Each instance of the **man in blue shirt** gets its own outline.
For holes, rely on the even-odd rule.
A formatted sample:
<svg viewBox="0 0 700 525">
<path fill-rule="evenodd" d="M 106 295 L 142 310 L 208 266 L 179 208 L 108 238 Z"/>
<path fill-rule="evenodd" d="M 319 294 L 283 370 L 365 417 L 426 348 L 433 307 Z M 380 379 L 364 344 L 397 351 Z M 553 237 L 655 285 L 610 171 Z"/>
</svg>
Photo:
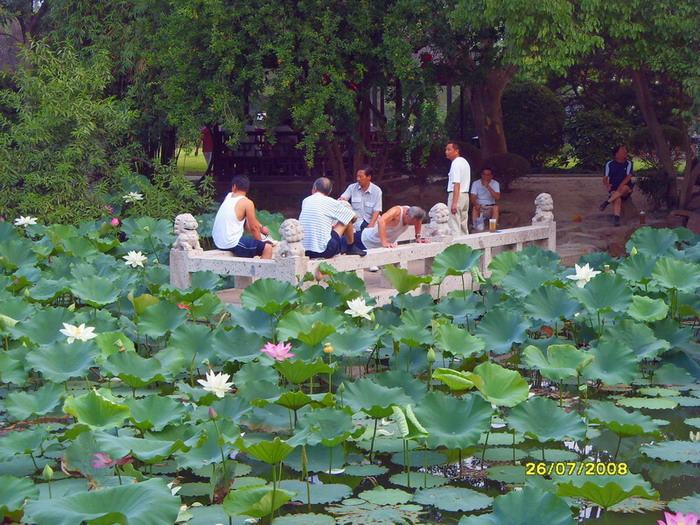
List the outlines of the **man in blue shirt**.
<svg viewBox="0 0 700 525">
<path fill-rule="evenodd" d="M 605 210 L 609 204 L 613 203 L 614 222 L 615 226 L 619 226 L 622 200 L 626 200 L 631 194 L 634 184 L 632 183 L 633 169 L 632 161 L 628 160 L 628 153 L 625 146 L 617 146 L 612 149 L 613 159 L 607 162 L 604 170 L 603 183 L 608 192 L 609 197 L 599 207 L 601 211 Z"/>
</svg>

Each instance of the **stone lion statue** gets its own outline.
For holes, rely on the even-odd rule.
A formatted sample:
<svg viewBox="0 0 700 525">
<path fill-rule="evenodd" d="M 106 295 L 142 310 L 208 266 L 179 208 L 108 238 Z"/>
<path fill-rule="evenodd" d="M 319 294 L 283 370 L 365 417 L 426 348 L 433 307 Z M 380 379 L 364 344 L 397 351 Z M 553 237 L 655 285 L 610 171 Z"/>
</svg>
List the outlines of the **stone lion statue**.
<svg viewBox="0 0 700 525">
<path fill-rule="evenodd" d="M 554 206 L 553 200 L 550 194 L 546 193 L 541 193 L 536 197 L 534 202 L 536 207 L 536 211 L 535 215 L 532 219 L 532 224 L 545 223 L 554 222 L 554 216 L 553 212 Z"/>
<path fill-rule="evenodd" d="M 280 225 L 279 232 L 282 239 L 276 247 L 275 258 L 280 258 L 298 256 L 303 256 L 305 251 L 301 243 L 304 236 L 303 230 L 300 222 L 296 219 L 287 219 Z"/>
<path fill-rule="evenodd" d="M 423 229 L 426 237 L 440 237 L 450 235 L 448 223 L 449 217 L 449 209 L 445 203 L 436 203 L 430 210 L 428 214 L 430 219 L 429 224 L 425 225 Z"/>
<path fill-rule="evenodd" d="M 197 231 L 198 223 L 191 213 L 188 213 L 177 215 L 174 222 L 174 232 L 177 236 L 172 249 L 187 251 L 196 250 L 202 251 Z"/>
</svg>

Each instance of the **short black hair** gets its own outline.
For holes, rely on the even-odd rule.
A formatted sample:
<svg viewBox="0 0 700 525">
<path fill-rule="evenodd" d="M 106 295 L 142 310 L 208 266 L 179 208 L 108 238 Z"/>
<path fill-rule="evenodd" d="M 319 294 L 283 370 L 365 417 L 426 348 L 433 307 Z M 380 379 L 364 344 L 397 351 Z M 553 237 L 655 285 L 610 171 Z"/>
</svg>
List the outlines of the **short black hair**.
<svg viewBox="0 0 700 525">
<path fill-rule="evenodd" d="M 314 182 L 312 188 L 321 193 L 329 196 L 332 191 L 332 182 L 326 177 L 318 177 Z"/>
<path fill-rule="evenodd" d="M 239 191 L 249 192 L 250 181 L 247 175 L 235 175 L 231 180 L 231 187 L 236 186 Z"/>
<path fill-rule="evenodd" d="M 453 149 L 458 150 L 456 151 L 461 152 L 461 148 L 459 143 L 455 141 L 451 141 L 446 144 L 448 145 L 452 145 Z"/>
<path fill-rule="evenodd" d="M 371 165 L 365 164 L 366 165 L 362 165 L 355 171 L 364 171 L 366 176 L 373 176 L 374 174 L 374 169 Z"/>
<path fill-rule="evenodd" d="M 495 177 L 496 172 L 494 168 L 491 166 L 488 165 L 481 168 L 481 172 L 487 170 L 491 171 L 492 175 L 494 175 Z"/>
<path fill-rule="evenodd" d="M 615 156 L 621 148 L 626 147 L 623 145 L 615 145 L 611 150 L 612 157 L 613 156 Z"/>
</svg>

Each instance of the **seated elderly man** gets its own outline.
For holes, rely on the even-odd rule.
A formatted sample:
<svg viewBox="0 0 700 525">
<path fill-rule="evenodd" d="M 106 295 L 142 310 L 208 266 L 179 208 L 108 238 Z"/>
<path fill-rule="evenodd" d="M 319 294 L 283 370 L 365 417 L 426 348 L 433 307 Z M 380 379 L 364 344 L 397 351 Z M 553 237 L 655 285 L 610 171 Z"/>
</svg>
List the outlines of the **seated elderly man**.
<svg viewBox="0 0 700 525">
<path fill-rule="evenodd" d="M 417 242 L 427 242 L 421 235 L 422 222 L 426 214 L 424 210 L 416 206 L 394 206 L 378 218 L 377 225 L 371 228 L 365 228 L 362 233 L 361 241 L 365 248 L 369 249 L 383 247 L 394 248 L 397 246 L 396 241 L 408 227 L 413 226 L 415 230 L 415 238 Z"/>
<path fill-rule="evenodd" d="M 331 258 L 340 253 L 363 256 L 367 255 L 365 251 L 355 244 L 353 221 L 357 218 L 352 209 L 345 204 L 328 196 L 332 190 L 332 183 L 327 177 L 320 177 L 313 183 L 312 194 L 303 200 L 299 220 L 304 232 L 302 243 L 306 255 L 313 258 Z M 341 235 L 346 239 L 347 247 L 343 246 Z"/>
<path fill-rule="evenodd" d="M 499 183 L 493 179 L 494 175 L 493 170 L 488 167 L 484 167 L 481 172 L 480 179 L 475 181 L 472 186 L 470 193 L 470 199 L 473 206 L 472 215 L 473 228 L 477 231 L 484 231 L 483 219 L 493 219 L 498 221 L 499 215 L 499 208 L 496 203 L 501 197 Z"/>
</svg>

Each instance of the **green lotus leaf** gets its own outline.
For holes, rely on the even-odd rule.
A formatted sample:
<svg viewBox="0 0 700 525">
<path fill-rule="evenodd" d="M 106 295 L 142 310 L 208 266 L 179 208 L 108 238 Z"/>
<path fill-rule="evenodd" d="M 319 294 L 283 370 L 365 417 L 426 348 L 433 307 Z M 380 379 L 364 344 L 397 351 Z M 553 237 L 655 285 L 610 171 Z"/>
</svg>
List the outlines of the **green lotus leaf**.
<svg viewBox="0 0 700 525">
<path fill-rule="evenodd" d="M 302 304 L 311 305 L 321 304 L 330 308 L 337 308 L 343 305 L 344 301 L 336 291 L 331 288 L 318 285 L 314 285 L 302 291 L 299 298 L 299 302 Z"/>
<path fill-rule="evenodd" d="M 13 420 L 24 420 L 33 415 L 40 416 L 53 412 L 60 402 L 64 392 L 60 385 L 53 383 L 48 383 L 33 392 L 14 391 L 8 394 L 5 400 L 5 408 Z"/>
<path fill-rule="evenodd" d="M 373 476 L 379 476 L 388 472 L 388 468 L 383 466 L 372 464 L 364 464 L 360 465 L 348 465 L 345 469 L 344 475 L 362 477 Z"/>
<path fill-rule="evenodd" d="M 244 307 L 252 310 L 256 309 L 260 309 L 270 314 L 276 314 L 289 305 L 297 302 L 298 298 L 298 293 L 295 287 L 289 283 L 272 279 L 260 279 L 255 281 L 246 288 L 241 295 L 241 302 Z"/>
<path fill-rule="evenodd" d="M 643 388 L 639 388 L 638 393 L 645 396 L 656 397 L 672 397 L 681 396 L 681 391 L 679 390 L 659 387 L 647 387 Z"/>
<path fill-rule="evenodd" d="M 364 282 L 355 272 L 339 272 L 327 263 L 323 262 L 317 267 L 321 274 L 328 276 L 326 284 L 342 297 L 343 302 L 354 298 L 367 296 L 366 289 Z"/>
<path fill-rule="evenodd" d="M 135 352 L 122 352 L 111 355 L 102 363 L 102 368 L 107 374 L 118 377 L 129 386 L 133 388 L 141 388 L 158 381 L 166 381 L 166 376 L 162 374 L 163 368 L 161 363 L 158 359 L 152 358 L 143 358 Z"/>
<path fill-rule="evenodd" d="M 490 426 L 491 416 L 492 411 L 491 406 L 478 395 L 467 395 L 460 399 L 455 398 L 436 391 L 428 393 L 416 407 L 414 411 L 416 418 L 420 421 L 422 426 L 429 434 L 425 439 L 429 448 L 436 448 L 442 446 L 452 449 L 463 448 L 475 445 L 478 441 L 482 432 L 486 432 Z"/>
<path fill-rule="evenodd" d="M 72 343 L 62 342 L 51 345 L 46 345 L 30 350 L 26 356 L 27 367 L 42 373 L 45 378 L 56 383 L 61 383 L 75 377 L 84 377 L 91 366 L 95 366 L 95 360 L 98 354 L 97 346 L 91 341 L 84 342 L 76 340 Z"/>
<path fill-rule="evenodd" d="M 392 475 L 389 480 L 392 484 L 406 487 L 417 488 L 417 489 L 438 487 L 447 484 L 450 480 L 445 477 L 426 473 L 428 472 L 414 473 L 410 478 L 410 484 L 408 475 L 405 471 L 397 474 Z"/>
<path fill-rule="evenodd" d="M 9 292 L 2 294 L 2 299 L 0 302 L 0 314 L 10 319 L 19 321 L 23 320 L 37 312 L 36 307 L 21 298 L 12 296 Z M 4 325 L 0 323 L 0 327 L 4 328 L 9 326 L 13 326 L 17 323 L 6 321 L 5 320 Z"/>
<path fill-rule="evenodd" d="M 478 265 L 483 252 L 472 248 L 464 244 L 455 244 L 448 247 L 434 258 L 432 269 L 433 274 L 440 276 L 446 276 L 450 275 L 459 276 L 469 271 Z"/>
<path fill-rule="evenodd" d="M 586 432 L 586 424 L 576 413 L 568 412 L 561 408 L 551 399 L 540 397 L 533 397 L 513 408 L 507 418 L 509 427 L 535 439 L 542 443 L 554 440 L 562 440 L 566 438 L 577 440 L 584 439 Z"/>
<path fill-rule="evenodd" d="M 324 445 L 319 444 L 305 446 L 306 452 L 306 463 L 308 472 L 314 472 L 327 473 L 329 469 L 341 469 L 345 466 L 344 455 L 340 449 L 336 449 L 330 448 Z M 299 472 L 303 470 L 302 463 L 303 447 L 298 446 L 284 459 L 284 465 L 289 467 Z M 289 441 L 300 442 L 296 437 L 291 437 Z"/>
<path fill-rule="evenodd" d="M 520 264 L 522 256 L 520 252 L 513 250 L 505 250 L 495 255 L 488 267 L 488 269 L 491 273 L 489 280 L 496 285 L 501 285 L 505 277 Z"/>
<path fill-rule="evenodd" d="M 214 332 L 213 341 L 214 352 L 224 361 L 235 361 L 241 363 L 247 363 L 260 357 L 261 353 L 260 351 L 269 339 L 247 330 L 240 326 L 236 326 L 229 330 L 218 330 Z"/>
<path fill-rule="evenodd" d="M 684 368 L 677 366 L 672 363 L 668 363 L 658 368 L 653 377 L 653 384 L 674 385 L 689 385 L 695 383 L 695 378 Z"/>
<path fill-rule="evenodd" d="M 104 432 L 95 432 L 95 442 L 99 448 L 113 458 L 122 458 L 128 455 L 131 455 L 140 460 L 149 463 L 160 461 L 170 456 L 173 452 L 179 448 L 179 444 L 168 441 L 162 441 L 151 438 L 146 439 L 124 436 L 116 436 L 110 435 Z"/>
<path fill-rule="evenodd" d="M 617 400 L 617 404 L 621 406 L 633 408 L 642 408 L 658 410 L 673 409 L 678 405 L 678 402 L 674 400 L 666 398 L 629 397 Z"/>
<path fill-rule="evenodd" d="M 325 363 L 320 357 L 309 363 L 298 359 L 288 359 L 282 362 L 278 361 L 274 363 L 273 367 L 288 380 L 292 383 L 297 384 L 303 383 L 315 375 L 332 373 L 337 367 L 336 365 L 332 366 Z"/>
<path fill-rule="evenodd" d="M 275 518 L 272 523 L 274 525 L 297 525 L 302 522 L 305 525 L 336 525 L 336 520 L 330 516 L 318 514 L 303 513 L 301 514 L 293 514 Z M 197 524 L 189 524 L 193 525 Z"/>
<path fill-rule="evenodd" d="M 186 322 L 186 315 L 185 310 L 180 309 L 174 304 L 162 300 L 160 303 L 153 305 L 146 309 L 140 317 L 136 327 L 139 334 L 154 338 L 164 336 L 166 333 L 171 332 Z"/>
<path fill-rule="evenodd" d="M 594 357 L 588 353 L 578 349 L 572 345 L 552 345 L 547 348 L 547 358 L 543 355 L 540 349 L 531 345 L 524 349 L 523 354 L 524 360 L 531 368 L 539 370 L 542 375 L 554 381 L 561 381 L 566 378 L 579 375 L 582 371 L 587 366 L 593 361 Z"/>
<path fill-rule="evenodd" d="M 25 515 L 29 521 L 38 525 L 74 525 L 85 522 L 104 525 L 116 523 L 134 525 L 170 525 L 176 521 L 180 505 L 180 498 L 171 495 L 170 490 L 163 479 L 151 479 L 143 482 L 45 500 L 29 501 L 25 508 Z"/>
<path fill-rule="evenodd" d="M 524 341 L 526 337 L 525 330 L 531 327 L 529 323 L 525 321 L 522 315 L 502 309 L 492 309 L 485 314 L 482 318 L 476 329 L 475 335 L 485 341 L 486 349 L 497 354 L 502 354 L 510 351 L 513 343 L 520 343 Z"/>
<path fill-rule="evenodd" d="M 700 464 L 700 442 L 682 441 L 667 441 L 663 442 L 640 446 L 640 451 L 646 456 L 672 462 L 682 462 Z"/>
<path fill-rule="evenodd" d="M 673 500 L 668 503 L 668 508 L 672 511 L 677 513 L 680 512 L 686 514 L 692 513 L 696 511 L 700 508 L 700 494 L 694 493 L 693 495 L 687 496 L 683 498 Z"/>
<path fill-rule="evenodd" d="M 211 464 L 220 464 L 222 460 L 222 447 L 225 456 L 230 453 L 233 449 L 232 443 L 235 441 L 234 437 L 222 435 L 221 442 L 214 426 L 202 426 L 205 431 L 184 443 L 188 446 L 193 445 L 191 449 L 186 452 L 178 451 L 173 454 L 179 469 L 185 469 L 189 468 L 195 471 L 198 469 L 206 468 L 211 469 Z M 229 433 L 233 434 L 238 432 L 239 437 L 238 427 L 229 422 Z M 224 420 L 219 420 L 219 428 L 223 435 L 225 428 L 222 424 Z"/>
<path fill-rule="evenodd" d="M 336 354 L 351 357 L 360 357 L 365 355 L 365 350 L 374 348 L 381 334 L 381 330 L 369 330 L 358 327 L 353 327 L 343 332 L 337 332 L 329 336 L 328 340 L 334 348 Z"/>
<path fill-rule="evenodd" d="M 617 475 L 587 476 L 583 475 L 567 476 L 558 476 L 554 478 L 558 484 L 557 495 L 564 497 L 582 498 L 592 502 L 604 508 L 608 508 L 630 497 L 635 496 L 651 499 L 659 499 L 659 493 L 653 489 L 649 483 L 638 474 L 629 473 L 623 476 Z"/>
<path fill-rule="evenodd" d="M 431 467 L 441 465 L 446 465 L 450 462 L 447 455 L 441 452 L 421 450 L 411 450 L 408 455 L 408 462 L 404 452 L 397 452 L 391 456 L 391 462 L 396 465 L 400 465 L 404 467 L 408 464 L 423 467 Z M 403 446 L 404 440 L 393 440 L 393 442 Z M 471 448 L 465 448 L 464 451 L 471 451 Z M 390 441 L 387 439 L 379 440 L 379 442 L 386 441 Z M 408 444 L 410 447 L 413 442 L 409 441 Z M 378 450 L 381 445 L 378 445 Z"/>
<path fill-rule="evenodd" d="M 63 327 L 63 323 L 71 323 L 73 316 L 72 312 L 65 308 L 54 308 L 48 307 L 33 314 L 30 319 L 25 320 L 21 320 L 14 326 L 6 329 L 13 336 L 17 338 L 25 338 L 33 343 L 40 345 L 53 343 L 66 338 L 60 331 Z"/>
<path fill-rule="evenodd" d="M 658 259 L 655 268 L 652 273 L 654 280 L 662 287 L 689 293 L 694 293 L 700 285 L 700 264 L 694 263 L 690 263 L 676 259 L 668 258 L 664 258 Z"/>
<path fill-rule="evenodd" d="M 361 492 L 357 497 L 377 505 L 397 505 L 407 503 L 411 498 L 411 494 L 405 491 L 398 489 L 386 489 L 380 485 L 372 489 Z"/>
<path fill-rule="evenodd" d="M 36 265 L 38 261 L 38 256 L 32 249 L 32 243 L 25 238 L 20 239 L 3 241 L 0 245 L 0 263 L 6 268 L 10 270 L 15 270 L 19 268 L 23 268 L 32 267 Z"/>
<path fill-rule="evenodd" d="M 141 315 L 146 308 L 160 302 L 160 299 L 150 294 L 145 293 L 135 298 L 132 291 L 127 296 L 127 297 L 134 307 L 134 311 L 137 317 Z"/>
<path fill-rule="evenodd" d="M 607 428 L 620 437 L 629 437 L 648 433 L 655 434 L 657 438 L 660 437 L 659 428 L 652 418 L 643 414 L 639 411 L 629 412 L 611 402 L 600 402 L 592 405 L 586 412 L 587 418 L 590 422 L 600 424 Z"/>
<path fill-rule="evenodd" d="M 156 395 L 149 395 L 143 398 L 127 398 L 124 402 L 130 411 L 130 418 L 136 427 L 142 430 L 152 429 L 156 431 L 162 430 L 166 425 L 179 423 L 184 416 L 186 411 L 183 404 L 173 399 Z"/>
<path fill-rule="evenodd" d="M 50 279 L 43 279 L 27 290 L 27 293 L 30 298 L 36 301 L 53 301 L 59 296 L 68 292 L 69 290 L 69 281 L 65 279 L 54 280 Z"/>
<path fill-rule="evenodd" d="M 390 388 L 399 387 L 414 401 L 414 405 L 422 399 L 426 395 L 427 391 L 425 387 L 425 383 L 404 370 L 393 370 L 373 375 L 372 380 L 378 384 Z"/>
<path fill-rule="evenodd" d="M 233 490 L 224 498 L 223 507 L 226 513 L 231 516 L 242 515 L 246 515 L 258 518 L 268 515 L 292 499 L 296 494 L 286 490 L 280 489 L 274 490 L 272 486 L 264 485 L 256 485 Z"/>
<path fill-rule="evenodd" d="M 100 252 L 95 245 L 86 238 L 74 236 L 75 237 L 69 237 L 62 240 L 62 244 L 64 249 L 67 254 L 89 260 L 98 256 Z"/>
<path fill-rule="evenodd" d="M 401 436 L 405 439 L 414 439 L 425 438 L 429 433 L 420 423 L 417 419 L 410 405 L 406 405 L 405 407 L 392 406 L 393 414 L 393 418 L 396 422 Z"/>
<path fill-rule="evenodd" d="M 495 363 L 486 362 L 479 365 L 474 369 L 474 373 L 470 378 L 482 395 L 489 403 L 500 406 L 513 407 L 528 398 L 529 392 L 529 385 L 520 375 L 517 371 L 509 370 Z"/>
<path fill-rule="evenodd" d="M 626 258 L 621 262 L 617 269 L 617 273 L 624 278 L 633 283 L 638 283 L 644 285 L 650 282 L 652 272 L 656 265 L 656 258 L 642 253 L 637 253 Z"/>
<path fill-rule="evenodd" d="M 574 314 L 579 310 L 580 306 L 577 301 L 570 298 L 567 290 L 551 286 L 542 286 L 533 290 L 525 299 L 524 303 L 526 315 L 532 318 L 541 320 L 548 323 L 558 322 L 562 318 L 567 319 L 572 318 Z"/>
<path fill-rule="evenodd" d="M 420 286 L 429 282 L 429 277 L 421 276 L 416 276 L 409 273 L 408 270 L 391 265 L 386 265 L 382 273 L 392 286 L 398 293 L 403 294 L 413 291 Z"/>
<path fill-rule="evenodd" d="M 305 482 L 296 480 L 284 480 L 278 485 L 283 489 L 297 494 L 291 499 L 294 501 L 299 501 L 305 504 L 310 501 L 310 504 L 322 504 L 340 501 L 349 497 L 352 493 L 352 489 L 348 485 L 329 483 L 320 485 L 314 484 L 309 484 L 310 500 L 307 497 L 307 485 Z M 299 521 L 295 521 L 295 525 L 302 523 Z M 332 520 L 332 524 L 335 525 L 335 520 Z M 274 523 L 278 523 L 276 519 Z M 302 522 L 306 525 L 306 521 Z"/>
<path fill-rule="evenodd" d="M 656 259 L 662 256 L 671 254 L 675 251 L 674 247 L 675 243 L 679 240 L 676 232 L 667 228 L 657 229 L 655 228 L 645 227 L 635 231 L 626 245 L 626 251 L 631 254 L 633 247 L 640 253 Z"/>
<path fill-rule="evenodd" d="M 212 358 L 215 352 L 213 333 L 209 327 L 203 324 L 191 323 L 186 323 L 174 329 L 168 341 L 168 346 L 182 350 L 189 360 L 196 356 L 198 362 Z"/>
<path fill-rule="evenodd" d="M 633 351 L 622 343 L 616 340 L 612 340 L 604 336 L 596 347 L 592 347 L 588 352 L 595 358 L 583 371 L 583 376 L 589 380 L 600 380 L 606 385 L 628 384 L 636 377 L 639 371 L 639 362 L 637 357 Z"/>
<path fill-rule="evenodd" d="M 299 421 L 299 426 L 309 428 L 310 434 L 306 441 L 309 445 L 314 445 L 320 442 L 326 446 L 333 447 L 348 439 L 354 430 L 354 427 L 351 415 L 345 411 L 332 408 L 322 408 L 308 412 L 301 417 Z"/>
<path fill-rule="evenodd" d="M 8 461 L 18 454 L 29 454 L 41 449 L 43 442 L 49 438 L 48 431 L 43 427 L 36 427 L 27 430 L 21 431 L 10 432 L 0 437 L 0 461 Z"/>
<path fill-rule="evenodd" d="M 541 287 L 547 282 L 553 280 L 553 276 L 550 269 L 533 265 L 524 266 L 519 265 L 503 279 L 502 288 L 517 297 L 525 297 L 535 290 Z"/>
<path fill-rule="evenodd" d="M 6 516 L 10 513 L 21 510 L 24 505 L 25 499 L 36 500 L 39 496 L 39 489 L 31 480 L 7 475 L 0 475 L 0 517 Z"/>
<path fill-rule="evenodd" d="M 388 524 L 395 524 L 422 523 L 425 512 L 421 506 L 408 504 L 391 506 L 381 505 L 376 505 L 357 498 L 351 498 L 344 501 L 342 505 L 332 505 L 327 507 L 326 510 L 337 517 L 338 522 L 347 525 Z"/>
<path fill-rule="evenodd" d="M 25 384 L 28 377 L 28 375 L 21 361 L 13 358 L 5 352 L 0 352 L 0 379 L 3 383 L 14 384 L 20 386 Z"/>
<path fill-rule="evenodd" d="M 592 278 L 587 285 L 583 288 L 574 287 L 572 290 L 577 299 L 589 310 L 593 312 L 605 312 L 609 311 L 622 312 L 627 310 L 632 300 L 632 292 L 627 285 L 626 281 L 617 275 L 609 273 L 602 273 Z"/>
<path fill-rule="evenodd" d="M 530 476 L 528 476 L 526 467 L 519 465 L 495 465 L 488 468 L 487 474 L 488 478 L 497 481 L 511 485 L 525 485 L 530 480 Z M 548 454 L 547 456 L 549 461 L 552 461 Z"/>
<path fill-rule="evenodd" d="M 94 341 L 102 351 L 102 357 L 105 358 L 112 354 L 124 351 L 131 352 L 135 352 L 135 345 L 126 335 L 121 332 L 115 331 L 110 332 L 103 332 L 98 334 Z"/>
<path fill-rule="evenodd" d="M 314 402 L 314 399 L 309 395 L 302 391 L 297 391 L 293 392 L 286 392 L 282 394 L 275 399 L 264 400 L 259 404 L 253 401 L 253 404 L 257 406 L 264 406 L 272 402 L 278 405 L 291 410 L 298 410 Z"/>
<path fill-rule="evenodd" d="M 627 313 L 635 320 L 645 322 L 653 322 L 663 319 L 667 316 L 669 308 L 667 304 L 661 299 L 653 299 L 648 297 L 635 295 L 632 299 L 632 303 Z"/>
<path fill-rule="evenodd" d="M 325 342 L 329 335 L 336 332 L 336 327 L 342 326 L 345 321 L 344 315 L 335 310 L 325 307 L 316 311 L 310 312 L 304 312 L 297 310 L 285 314 L 279 321 L 277 327 L 277 331 L 279 340 L 284 341 L 294 338 L 312 346 L 314 346 Z"/>
<path fill-rule="evenodd" d="M 412 500 L 423 505 L 431 505 L 443 510 L 454 512 L 465 512 L 483 509 L 491 506 L 494 498 L 468 488 L 452 487 L 438 487 L 418 490 Z M 420 474 L 414 477 L 419 478 Z"/>
<path fill-rule="evenodd" d="M 424 326 L 404 321 L 398 326 L 393 326 L 388 329 L 392 337 L 396 341 L 400 341 L 411 347 L 416 347 L 432 343 L 433 339 L 429 330 Z"/>
<path fill-rule="evenodd" d="M 445 324 L 438 327 L 433 333 L 434 341 L 436 347 L 453 355 L 468 357 L 473 355 L 482 353 L 485 347 L 484 341 L 477 337 L 472 336 L 468 330 L 460 328 L 454 324 Z"/>
<path fill-rule="evenodd" d="M 248 383 L 247 387 L 255 382 L 262 381 L 274 383 L 278 382 L 279 376 L 275 369 L 267 364 L 266 362 L 253 362 L 244 364 L 233 376 L 233 381 L 238 385 Z M 264 397 L 269 399 L 269 397 L 265 396 Z"/>
<path fill-rule="evenodd" d="M 92 427 L 99 428 L 108 429 L 121 426 L 126 418 L 130 415 L 129 408 L 109 400 L 97 392 L 93 390 L 87 394 L 76 397 L 72 396 L 68 397 L 64 403 L 63 408 L 64 412 L 73 416 L 79 421 Z"/>
<path fill-rule="evenodd" d="M 115 288 L 110 279 L 93 275 L 89 277 L 85 277 L 73 283 L 70 287 L 72 293 L 77 297 L 94 307 L 101 307 L 116 301 L 119 295 L 119 291 Z"/>
<path fill-rule="evenodd" d="M 457 525 L 531 525 L 537 523 L 546 523 L 550 525 L 577 525 L 572 517 L 569 505 L 561 498 L 549 492 L 526 486 L 522 491 L 513 491 L 505 495 L 499 496 L 493 501 L 493 513 L 486 515 L 463 516 Z"/>
<path fill-rule="evenodd" d="M 443 382 L 452 390 L 466 390 L 474 387 L 474 384 L 471 379 L 473 374 L 468 372 L 464 372 L 446 368 L 438 368 L 433 371 L 433 379 L 439 380 Z"/>
<path fill-rule="evenodd" d="M 260 441 L 260 442 L 244 446 L 245 450 L 256 458 L 266 463 L 274 465 L 284 460 L 284 459 L 294 448 L 285 441 L 282 441 L 279 437 L 275 437 L 273 441 Z"/>
<path fill-rule="evenodd" d="M 393 413 L 390 405 L 406 405 L 412 402 L 411 398 L 406 395 L 401 388 L 388 388 L 380 385 L 368 379 L 361 379 L 350 383 L 344 383 L 346 389 L 343 395 L 343 404 L 353 409 L 355 412 L 362 411 L 368 414 L 375 419 L 387 417 Z"/>
</svg>

